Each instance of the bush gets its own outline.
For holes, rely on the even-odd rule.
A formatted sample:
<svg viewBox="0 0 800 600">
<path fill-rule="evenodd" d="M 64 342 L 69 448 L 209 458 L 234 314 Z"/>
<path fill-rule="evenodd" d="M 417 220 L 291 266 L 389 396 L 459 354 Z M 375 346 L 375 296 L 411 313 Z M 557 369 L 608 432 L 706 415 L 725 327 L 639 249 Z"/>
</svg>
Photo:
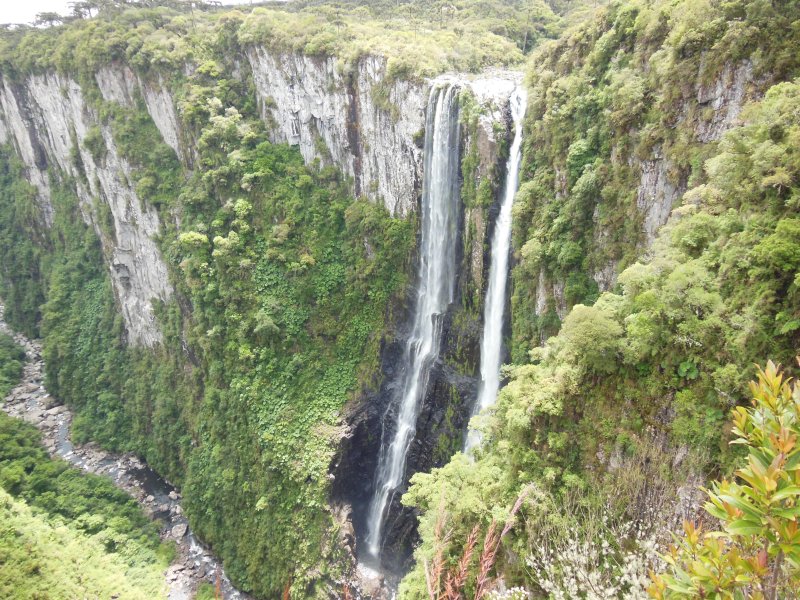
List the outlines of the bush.
<svg viewBox="0 0 800 600">
<path fill-rule="evenodd" d="M 774 363 L 769 362 L 763 370 L 759 368 L 757 380 L 751 383 L 752 408 L 736 407 L 732 413 L 735 439 L 730 443 L 744 446 L 748 454 L 735 473 L 735 479 L 715 482 L 707 493 L 706 511 L 720 523 L 721 530 L 707 531 L 691 522 L 685 523 L 685 538 L 678 539 L 666 559 L 670 566 L 663 574 L 655 576 L 649 593 L 656 599 L 709 597 L 771 599 L 794 597 L 800 586 L 800 444 L 800 385 L 783 375 Z"/>
</svg>

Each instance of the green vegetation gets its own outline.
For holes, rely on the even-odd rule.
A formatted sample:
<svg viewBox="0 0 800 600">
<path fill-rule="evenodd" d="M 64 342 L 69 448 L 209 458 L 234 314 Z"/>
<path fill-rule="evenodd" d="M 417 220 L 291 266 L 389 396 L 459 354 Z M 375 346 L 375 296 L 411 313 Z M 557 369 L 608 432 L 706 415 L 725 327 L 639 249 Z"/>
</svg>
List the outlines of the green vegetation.
<svg viewBox="0 0 800 600">
<path fill-rule="evenodd" d="M 705 532 L 690 522 L 685 523 L 686 537 L 673 547 L 667 559 L 670 567 L 668 574 L 655 577 L 650 592 L 654 598 L 679 598 L 716 597 L 760 600 L 792 597 L 800 588 L 800 449 L 797 444 L 800 433 L 800 386 L 785 378 L 771 361 L 764 370 L 759 370 L 757 382 L 751 382 L 752 408 L 737 407 L 733 412 L 734 433 L 737 437 L 730 443 L 743 445 L 748 451 L 746 464 L 736 471 L 737 481 L 715 482 L 712 490 L 707 491 L 709 499 L 705 509 L 723 524 L 722 531 Z"/>
<path fill-rule="evenodd" d="M 154 551 L 159 547 L 157 526 L 145 516 L 135 501 L 126 493 L 116 488 L 108 478 L 86 474 L 62 460 L 50 458 L 41 444 L 40 435 L 35 428 L 0 412 L 0 486 L 12 495 L 51 515 L 58 515 L 74 527 L 88 534 L 96 534 L 104 530 L 109 549 L 129 543 Z"/>
<path fill-rule="evenodd" d="M 133 499 L 115 487 L 107 478 L 86 474 L 59 459 L 50 459 L 41 444 L 40 435 L 35 428 L 0 412 L 0 555 L 0 593 L 5 598 L 26 598 L 41 597 L 65 599 L 94 595 L 101 597 L 119 593 L 119 598 L 165 598 L 163 572 L 175 551 L 160 543 L 156 525 L 150 522 Z"/>
<path fill-rule="evenodd" d="M 548 80 L 547 91 L 534 85 L 531 107 L 547 106 L 547 114 L 528 124 L 533 131 L 526 148 L 527 174 L 516 215 L 517 248 L 522 248 L 522 260 L 515 272 L 514 365 L 494 411 L 481 419 L 487 442 L 473 465 L 459 454 L 445 468 L 416 476 L 403 502 L 423 510 L 417 567 L 402 583 L 403 598 L 427 598 L 423 565 L 441 551 L 446 565 L 456 565 L 472 527 L 503 520 L 523 489 L 535 489 L 520 511 L 526 527 L 512 530 L 505 542 L 507 561 L 497 566 L 507 585 L 520 585 L 558 598 L 590 593 L 568 577 L 593 574 L 615 594 L 644 593 L 640 580 L 658 563 L 653 541 L 668 530 L 672 507 L 654 499 L 675 497 L 676 490 L 705 474 L 729 473 L 742 457 L 736 446 L 729 448 L 725 413 L 746 399 L 746 384 L 754 373 L 752 364 L 767 356 L 791 365 L 798 345 L 800 242 L 796 228 L 800 172 L 796 149 L 800 126 L 796 107 L 800 82 L 778 83 L 744 112 L 745 125 L 727 133 L 718 144 L 693 142 L 691 187 L 645 259 L 634 262 L 620 274 L 615 291 L 598 295 L 596 290 L 567 313 L 559 332 L 538 348 L 544 329 L 532 319 L 539 265 L 552 274 L 557 256 L 591 256 L 590 233 L 575 241 L 576 223 L 592 214 L 592 204 L 599 201 L 601 214 L 610 190 L 608 179 L 618 167 L 573 141 L 559 142 L 557 137 L 585 129 L 565 126 L 565 115 L 581 115 L 591 87 L 570 87 L 577 72 L 568 65 L 576 58 L 546 50 L 538 60 L 560 65 L 562 77 L 539 70 L 537 77 Z M 621 40 L 610 34 L 608 51 L 621 66 L 631 50 L 642 47 L 634 33 L 647 31 L 665 17 L 658 43 L 682 39 L 697 13 L 680 3 L 672 8 L 616 3 L 592 24 L 572 33 L 574 52 L 597 53 L 601 43 L 576 44 L 603 22 L 615 33 L 625 21 L 629 37 Z M 784 49 L 793 43 L 786 37 L 776 36 L 758 47 L 764 54 L 755 71 L 781 77 L 793 71 Z M 725 19 L 751 10 L 730 1 L 703 14 L 718 36 L 735 25 Z M 452 531 L 443 547 L 437 546 L 435 530 L 440 506 L 446 506 Z M 659 120 L 650 124 L 651 136 L 689 136 L 687 123 L 671 129 Z M 666 50 L 658 55 L 672 65 L 672 77 L 688 76 L 678 55 Z M 574 206 L 575 188 L 594 180 L 589 205 Z M 739 59 L 754 43 L 733 55 L 727 42 L 705 60 Z M 573 192 L 552 196 L 552 183 L 561 172 Z M 612 114 L 606 108 L 587 123 L 598 130 L 607 127 Z M 779 24 L 790 15 L 762 7 L 757 16 Z M 561 273 L 567 276 L 592 264 L 565 262 Z M 617 220 L 634 213 L 617 207 L 606 213 Z M 626 228 L 605 221 L 603 231 L 616 235 Z M 561 242 L 541 227 L 564 227 Z M 610 152 L 609 139 L 625 139 L 622 129 L 599 146 Z M 635 189 L 635 184 L 615 182 L 619 191 Z M 605 559 L 593 554 L 606 539 Z M 640 76 L 631 62 L 630 77 Z"/>
<path fill-rule="evenodd" d="M 750 81 L 739 79 L 745 93 L 766 82 L 784 81 L 800 75 L 800 63 L 794 50 L 799 42 L 797 3 L 780 4 L 750 0 L 678 2 L 612 1 L 588 22 L 565 33 L 557 42 L 544 44 L 532 59 L 528 73 L 529 105 L 526 115 L 525 157 L 514 216 L 514 239 L 520 261 L 514 272 L 513 321 L 513 360 L 525 361 L 527 352 L 558 329 L 565 310 L 579 303 L 592 304 L 600 293 L 593 277 L 612 266 L 627 267 L 641 254 L 645 240 L 643 217 L 639 204 L 640 168 L 662 168 L 642 161 L 662 160 L 663 172 L 659 184 L 669 193 L 665 180 L 693 187 L 704 180 L 703 164 L 715 151 L 715 143 L 706 143 L 720 120 L 708 104 L 717 82 L 729 89 L 725 93 L 732 98 L 735 71 L 752 69 Z M 547 285 L 540 291 L 540 273 L 546 282 L 558 282 L 564 290 L 553 295 Z M 642 191 L 643 201 L 656 192 L 652 172 L 650 186 Z M 537 298 L 546 299 L 545 310 L 536 312 Z"/>
<path fill-rule="evenodd" d="M 24 349 L 17 345 L 11 337 L 0 332 L 0 402 L 19 381 L 22 374 L 22 370 L 25 359 L 25 353 Z"/>
<path fill-rule="evenodd" d="M 43 301 L 41 285 L 40 260 L 42 250 L 37 241 L 41 241 L 41 236 L 36 233 L 37 224 L 41 221 L 34 188 L 22 177 L 20 163 L 8 147 L 0 150 L 0 238 L 0 255 L 3 259 L 0 263 L 0 295 L 5 303 L 5 318 L 16 330 L 34 338 L 41 315 L 39 308 Z"/>
<path fill-rule="evenodd" d="M 464 0 L 430 5 L 350 2 L 298 2 L 252 10 L 188 11 L 166 6 L 133 9 L 110 1 L 99 16 L 44 30 L 14 30 L 0 33 L 0 69 L 11 83 L 51 69 L 74 77 L 99 120 L 72 150 L 81 183 L 88 183 L 78 152 L 102 164 L 114 148 L 132 167 L 131 186 L 161 217 L 160 245 L 175 292 L 170 301 L 155 307 L 164 342 L 151 350 L 129 346 L 104 257 L 115 240 L 114 222 L 102 198 L 93 199 L 99 234 L 85 224 L 71 178 L 51 170 L 53 214 L 50 228 L 11 148 L 0 148 L 0 292 L 16 329 L 42 336 L 49 389 L 75 409 L 74 434 L 113 449 L 134 451 L 181 488 L 193 527 L 222 558 L 235 584 L 262 597 L 326 597 L 326 583 L 341 580 L 348 559 L 336 540 L 328 477 L 348 402 L 377 385 L 379 349 L 404 302 L 416 223 L 392 218 L 382 207 L 352 197 L 334 169 L 305 165 L 297 149 L 268 143 L 245 60 L 254 45 L 328 58 L 347 74 L 363 55 L 386 54 L 390 79 L 520 63 L 540 42 L 565 28 L 564 8 L 532 0 L 510 2 Z M 513 364 L 495 410 L 480 419 L 487 443 L 473 462 L 458 454 L 444 468 L 416 476 L 404 502 L 422 511 L 417 566 L 400 586 L 403 598 L 429 598 L 424 565 L 439 564 L 441 577 L 458 577 L 470 597 L 479 596 L 493 573 L 543 595 L 589 597 L 584 578 L 596 573 L 609 597 L 643 593 L 646 569 L 659 567 L 654 540 L 670 527 L 667 500 L 703 477 L 729 474 L 741 462 L 742 450 L 729 446 L 725 414 L 743 401 L 754 363 L 767 357 L 790 365 L 800 342 L 800 160 L 798 17 L 798 4 L 755 0 L 619 1 L 540 49 L 531 58 L 524 166 L 514 222 Z M 131 507 L 31 450 L 30 434 L 2 430 L 0 453 L 21 448 L 1 465 L 0 482 L 17 499 L 0 499 L 5 516 L 50 559 L 43 532 L 69 523 L 64 545 L 99 542 L 108 553 L 150 556 L 158 550 Z M 166 85 L 177 102 L 182 136 L 195 152 L 179 158 L 164 144 L 140 97 L 127 108 L 103 101 L 94 76 L 100 67 L 126 63 L 145 81 Z M 637 196 L 643 160 L 688 191 L 644 259 L 645 230 Z M 738 70 L 749 73 L 744 92 L 760 99 L 742 113 L 745 124 L 722 137 L 705 92 Z M 471 248 L 493 197 L 494 174 L 480 173 L 475 143 L 463 155 L 466 245 Z M 453 368 L 471 371 L 468 337 L 482 300 L 468 297 L 453 319 Z M 435 448 L 438 460 L 451 453 L 455 417 L 451 402 Z M 610 266 L 623 272 L 604 294 L 594 278 Z M 464 96 L 464 130 L 475 129 L 474 105 Z M 490 541 L 491 561 L 475 548 L 479 537 Z M 375 104 L 395 111 L 379 88 Z M 48 484 L 68 490 L 61 500 Z"/>
<path fill-rule="evenodd" d="M 131 558 L 128 547 L 111 553 L 107 548 L 107 541 L 101 534 L 87 535 L 58 518 L 50 518 L 0 490 L 0 594 L 10 600 L 26 600 L 30 598 L 51 598 L 55 600 L 68 600 L 86 597 L 112 597 L 133 600 L 147 600 L 166 597 L 162 572 L 167 563 L 150 558 L 146 560 Z"/>
<path fill-rule="evenodd" d="M 326 475 L 334 454 L 339 413 L 352 393 L 371 383 L 378 369 L 379 347 L 389 302 L 404 287 L 413 234 L 411 223 L 389 218 L 383 207 L 347 198 L 331 172 L 314 173 L 305 167 L 297 150 L 262 144 L 242 151 L 232 181 L 247 180 L 251 193 L 204 214 L 195 204 L 196 220 L 172 247 L 174 261 L 179 262 L 194 309 L 190 336 L 202 353 L 206 373 L 204 398 L 198 421 L 202 443 L 190 459 L 185 488 L 187 513 L 195 520 L 197 530 L 231 560 L 229 571 L 269 596 L 286 585 L 298 564 L 316 565 L 322 575 L 337 564 L 332 556 L 322 557 L 321 538 L 331 523 L 325 511 L 328 483 Z M 305 576 L 297 571 L 294 585 L 301 585 Z M 254 465 L 246 471 L 234 465 Z"/>
<path fill-rule="evenodd" d="M 54 69 L 81 75 L 87 83 L 98 68 L 120 59 L 143 71 L 180 72 L 187 63 L 202 65 L 205 58 L 203 48 L 208 40 L 230 36 L 243 46 L 264 45 L 275 50 L 296 51 L 314 57 L 337 56 L 339 68 L 347 70 L 363 55 L 386 55 L 390 78 L 432 76 L 448 69 L 476 71 L 486 67 L 517 65 L 543 39 L 557 37 L 569 20 L 560 15 L 589 3 L 581 1 L 547 2 L 543 0 L 468 0 L 428 2 L 422 5 L 416 2 L 365 2 L 360 0 L 336 2 L 293 2 L 246 10 L 185 10 L 179 3 L 165 1 L 140 3 L 145 6 L 134 7 L 135 2 L 105 2 L 95 19 L 72 18 L 64 25 L 44 29 L 24 28 L 1 32 L 0 38 L 0 64 L 6 74 Z"/>
</svg>

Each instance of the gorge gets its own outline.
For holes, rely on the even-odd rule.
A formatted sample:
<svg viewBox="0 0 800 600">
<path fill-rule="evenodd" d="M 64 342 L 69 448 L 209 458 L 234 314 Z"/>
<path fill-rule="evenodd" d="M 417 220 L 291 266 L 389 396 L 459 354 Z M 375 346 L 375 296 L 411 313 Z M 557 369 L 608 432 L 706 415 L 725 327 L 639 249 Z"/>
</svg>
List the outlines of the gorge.
<svg viewBox="0 0 800 600">
<path fill-rule="evenodd" d="M 0 333 L 14 337 L 16 343 L 25 349 L 27 359 L 22 380 L 5 398 L 3 409 L 10 415 L 30 423 L 43 431 L 43 443 L 51 454 L 60 457 L 84 471 L 108 476 L 118 487 L 135 497 L 151 517 L 160 522 L 163 537 L 175 541 L 179 548 L 178 556 L 165 575 L 168 600 L 187 600 L 194 597 L 198 583 L 204 581 L 214 585 L 220 579 L 220 589 L 224 598 L 232 600 L 247 600 L 247 596 L 234 589 L 213 555 L 203 548 L 188 528 L 179 503 L 179 496 L 174 489 L 133 455 L 116 456 L 88 445 L 75 446 L 71 443 L 69 429 L 72 418 L 70 411 L 63 405 L 52 406 L 53 399 L 44 391 L 40 344 L 10 330 L 3 319 L 4 307 L 0 304 Z"/>
<path fill-rule="evenodd" d="M 660 559 L 671 539 L 694 540 L 681 523 L 700 523 L 699 545 L 725 539 L 722 558 L 738 553 L 762 568 L 724 580 L 746 598 L 757 581 L 775 597 L 790 597 L 798 577 L 791 541 L 779 551 L 761 538 L 763 523 L 748 523 L 754 541 L 705 534 L 726 526 L 724 509 L 704 513 L 705 490 L 747 485 L 738 475 L 757 428 L 742 415 L 756 410 L 778 372 L 794 377 L 800 339 L 798 101 L 800 6 L 760 0 L 470 0 L 428 3 L 307 0 L 234 7 L 166 0 L 109 0 L 76 4 L 73 15 L 0 31 L 0 296 L 12 337 L 0 333 L 0 389 L 10 381 L 3 411 L 38 416 L 47 450 L 89 471 L 105 474 L 144 501 L 144 513 L 101 483 L 64 471 L 65 498 L 96 487 L 99 500 L 62 510 L 45 474 L 67 468 L 32 442 L 35 433 L 0 420 L 0 510 L 17 524 L 0 527 L 0 557 L 17 555 L 21 532 L 32 549 L 29 580 L 78 561 L 52 559 L 54 534 L 66 536 L 115 575 L 129 569 L 122 598 L 162 597 L 402 600 L 699 597 L 715 586 L 681 554 L 671 567 Z M 795 524 L 797 470 L 776 479 L 781 518 Z M 58 575 L 48 580 L 54 598 L 99 594 L 88 573 L 58 587 Z M 0 597 L 25 598 L 17 573 L 0 562 Z M 782 440 L 798 433 L 787 401 Z M 149 511 L 167 520 L 161 534 L 143 517 Z M 34 361 L 15 372 L 20 342 Z M 180 591 L 157 588 L 164 570 Z M 140 589 L 124 559 L 143 569 Z"/>
</svg>

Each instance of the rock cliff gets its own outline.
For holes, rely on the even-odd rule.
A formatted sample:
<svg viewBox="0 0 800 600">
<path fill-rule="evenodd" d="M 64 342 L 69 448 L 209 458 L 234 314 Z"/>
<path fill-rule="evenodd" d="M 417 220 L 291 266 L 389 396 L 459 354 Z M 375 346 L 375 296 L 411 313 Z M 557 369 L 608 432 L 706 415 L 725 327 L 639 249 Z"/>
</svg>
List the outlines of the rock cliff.
<svg viewBox="0 0 800 600">
<path fill-rule="evenodd" d="M 21 82 L 13 82 L 5 76 L 0 83 L 0 143 L 12 142 L 25 165 L 29 181 L 37 188 L 40 212 L 46 226 L 52 222 L 52 181 L 74 186 L 80 200 L 82 213 L 86 222 L 92 224 L 101 239 L 130 344 L 152 346 L 160 341 L 161 335 L 153 311 L 153 300 L 167 301 L 172 293 L 166 267 L 155 239 L 161 227 L 156 210 L 141 201 L 133 187 L 132 167 L 119 153 L 109 127 L 101 123 L 97 113 L 86 100 L 83 89 L 73 80 L 60 74 L 30 75 Z M 85 142 L 92 128 L 98 128 L 106 151 L 100 156 L 90 151 Z M 116 90 L 105 77 L 97 77 L 104 96 L 115 97 Z M 99 202 L 105 203 L 111 211 L 111 228 L 107 228 L 99 212 Z"/>
<path fill-rule="evenodd" d="M 444 80 L 461 79 L 486 109 L 480 120 L 479 135 L 484 146 L 494 144 L 494 123 L 502 116 L 499 107 L 510 92 L 508 76 L 470 77 L 447 76 L 433 80 L 407 80 L 388 77 L 385 58 L 368 56 L 359 61 L 353 72 L 345 73 L 336 58 L 320 58 L 272 52 L 262 47 L 251 48 L 247 54 L 260 107 L 271 141 L 298 145 L 306 162 L 334 166 L 352 179 L 354 193 L 382 202 L 394 214 L 407 215 L 414 211 L 421 188 L 422 166 L 421 142 L 429 88 Z M 36 187 L 43 224 L 50 225 L 53 216 L 51 179 L 76 187 L 85 221 L 92 224 L 101 239 L 131 345 L 153 346 L 162 338 L 153 313 L 152 302 L 169 300 L 173 290 L 156 239 L 162 227 L 155 209 L 136 195 L 132 165 L 119 153 L 111 132 L 76 80 L 59 74 L 31 75 L 18 82 L 5 77 L 0 88 L 0 143 L 12 142 L 25 165 L 28 180 Z M 140 98 L 166 144 L 171 147 L 186 168 L 191 170 L 196 150 L 183 125 L 174 98 L 162 76 L 142 77 L 125 64 L 110 64 L 98 70 L 94 78 L 103 100 L 132 109 Z M 97 157 L 86 147 L 86 135 L 98 127 L 107 151 Z M 108 205 L 114 218 L 111 230 L 106 229 L 98 212 L 98 200 Z M 482 238 L 468 252 L 478 257 L 483 251 Z M 488 174 L 490 165 L 484 165 L 480 177 Z"/>
<path fill-rule="evenodd" d="M 335 59 L 276 53 L 259 46 L 246 52 L 262 118 L 271 141 L 298 146 L 305 161 L 339 169 L 350 178 L 354 193 L 384 204 L 392 214 L 409 217 L 416 210 L 422 186 L 422 141 L 430 87 L 457 83 L 470 107 L 470 122 L 463 128 L 462 153 L 472 153 L 459 183 L 474 190 L 483 185 L 489 192 L 481 203 L 465 202 L 460 226 L 458 298 L 447 317 L 443 354 L 434 372 L 409 462 L 409 473 L 444 463 L 457 446 L 476 387 L 481 307 L 497 189 L 501 188 L 506 137 L 510 124 L 508 97 L 521 79 L 520 73 L 494 72 L 481 76 L 447 74 L 430 80 L 407 80 L 388 77 L 385 58 L 365 56 L 347 73 Z M 143 76 L 125 64 L 113 63 L 96 70 L 89 93 L 73 77 L 52 73 L 28 76 L 17 82 L 5 77 L 0 88 L 0 143 L 12 142 L 24 164 L 27 179 L 35 186 L 44 227 L 53 224 L 53 195 L 57 186 L 72 186 L 79 197 L 82 216 L 100 238 L 130 346 L 155 347 L 163 339 L 152 305 L 170 300 L 174 293 L 168 267 L 158 245 L 166 214 L 178 223 L 180 215 L 163 207 L 158 211 L 136 193 L 137 172 L 121 151 L 111 126 L 101 116 L 108 102 L 132 111 L 146 109 L 164 142 L 173 150 L 190 177 L 196 157 L 193 140 L 182 120 L 175 94 L 161 75 Z M 350 432 L 342 456 L 354 493 L 340 494 L 346 503 L 358 507 L 367 492 L 377 452 L 368 430 L 378 427 L 390 394 L 386 387 L 363 398 L 349 420 Z M 392 550 L 398 566 L 407 558 L 415 533 L 413 515 L 402 510 L 392 522 Z M 403 340 L 402 326 L 383 351 L 383 375 L 392 375 L 394 350 Z"/>
<path fill-rule="evenodd" d="M 591 192 L 594 211 L 589 225 L 590 233 L 585 251 L 591 258 L 580 268 L 589 267 L 589 276 L 599 292 L 611 290 L 615 284 L 620 264 L 647 251 L 687 188 L 691 175 L 701 172 L 704 153 L 716 143 L 725 132 L 741 123 L 740 115 L 746 103 L 759 98 L 766 86 L 767 78 L 756 78 L 751 58 L 714 66 L 701 57 L 697 60 L 698 66 L 675 92 L 676 99 L 670 101 L 668 121 L 657 126 L 631 126 L 611 137 L 601 168 L 605 186 L 616 191 L 596 189 Z M 555 274 L 552 264 L 538 266 L 530 301 L 525 306 L 533 309 L 539 318 L 551 313 L 562 320 L 576 300 L 570 296 L 569 280 L 576 275 L 574 266 Z M 552 166 L 554 185 L 553 195 L 561 205 L 567 205 L 576 194 L 574 181 L 570 182 L 563 168 L 556 164 Z M 619 194 L 616 203 L 628 204 L 622 197 L 630 192 L 632 201 L 630 208 L 607 208 L 605 195 Z M 660 91 L 649 92 L 656 96 L 664 93 L 659 80 L 655 77 L 647 84 Z M 588 131 L 577 130 L 572 133 L 573 139 L 597 134 L 596 129 Z M 628 223 L 609 222 L 624 213 Z M 559 106 L 547 104 L 549 111 L 556 111 Z M 622 230 L 627 232 L 627 238 L 621 239 Z M 542 103 L 556 102 L 549 98 Z"/>
</svg>

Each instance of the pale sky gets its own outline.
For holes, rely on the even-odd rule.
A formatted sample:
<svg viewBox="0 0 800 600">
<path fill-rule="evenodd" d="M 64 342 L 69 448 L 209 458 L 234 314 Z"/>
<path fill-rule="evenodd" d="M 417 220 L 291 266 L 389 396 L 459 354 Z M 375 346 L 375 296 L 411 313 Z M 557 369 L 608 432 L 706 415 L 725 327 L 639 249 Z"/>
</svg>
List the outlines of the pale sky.
<svg viewBox="0 0 800 600">
<path fill-rule="evenodd" d="M 0 0 L 0 23 L 30 23 L 35 19 L 35 15 L 42 12 L 56 12 L 60 14 L 67 14 L 70 12 L 68 7 L 70 0 Z M 247 4 L 247 0 L 223 0 L 223 4 Z"/>
</svg>

